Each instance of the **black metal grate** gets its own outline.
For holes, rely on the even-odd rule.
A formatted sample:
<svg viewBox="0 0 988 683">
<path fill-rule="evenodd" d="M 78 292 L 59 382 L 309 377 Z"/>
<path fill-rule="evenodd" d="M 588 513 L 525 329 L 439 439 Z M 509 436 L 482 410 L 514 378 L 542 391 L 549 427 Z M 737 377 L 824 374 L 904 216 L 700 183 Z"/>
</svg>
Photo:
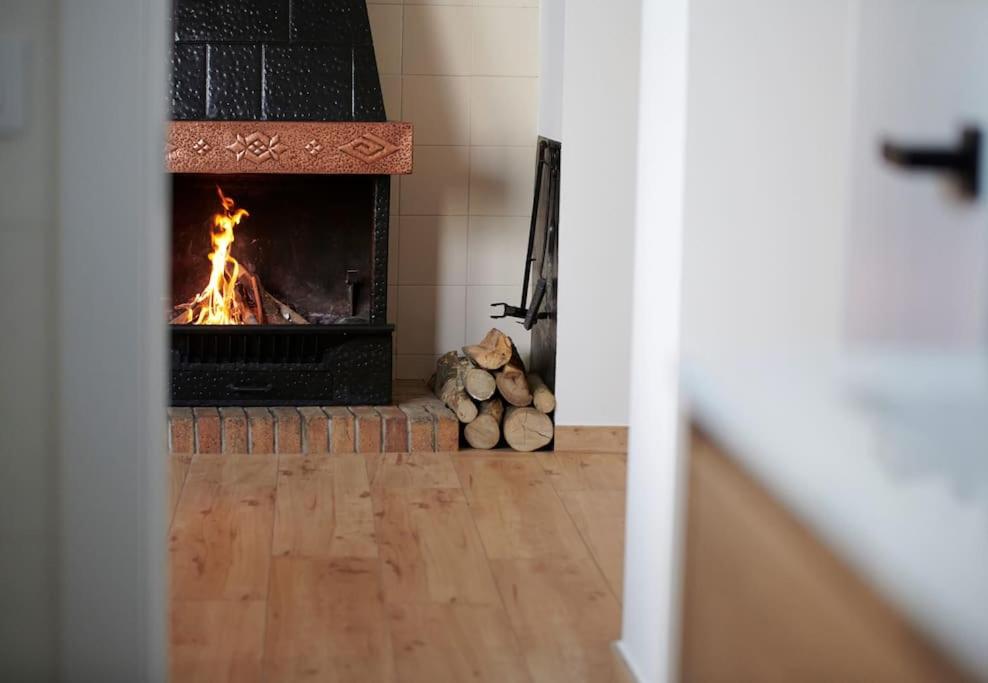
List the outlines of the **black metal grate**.
<svg viewBox="0 0 988 683">
<path fill-rule="evenodd" d="M 172 326 L 172 405 L 380 405 L 391 403 L 391 326 L 371 325 L 289 326 L 182 326 Z"/>
</svg>

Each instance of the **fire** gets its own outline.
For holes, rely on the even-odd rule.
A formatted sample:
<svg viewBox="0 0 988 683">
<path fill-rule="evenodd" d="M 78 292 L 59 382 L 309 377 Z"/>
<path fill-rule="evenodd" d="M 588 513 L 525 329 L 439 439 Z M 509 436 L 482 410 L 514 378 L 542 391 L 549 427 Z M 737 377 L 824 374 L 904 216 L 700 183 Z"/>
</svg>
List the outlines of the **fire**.
<svg viewBox="0 0 988 683">
<path fill-rule="evenodd" d="M 231 254 L 231 248 L 235 240 L 234 228 L 249 214 L 244 208 L 235 208 L 234 199 L 224 195 L 221 188 L 217 186 L 217 190 L 222 206 L 222 213 L 214 214 L 211 235 L 212 250 L 208 257 L 211 264 L 210 278 L 205 288 L 191 301 L 183 306 L 186 310 L 176 322 L 200 325 L 218 325 L 245 324 L 250 313 L 237 291 L 237 285 L 244 270 Z"/>
</svg>

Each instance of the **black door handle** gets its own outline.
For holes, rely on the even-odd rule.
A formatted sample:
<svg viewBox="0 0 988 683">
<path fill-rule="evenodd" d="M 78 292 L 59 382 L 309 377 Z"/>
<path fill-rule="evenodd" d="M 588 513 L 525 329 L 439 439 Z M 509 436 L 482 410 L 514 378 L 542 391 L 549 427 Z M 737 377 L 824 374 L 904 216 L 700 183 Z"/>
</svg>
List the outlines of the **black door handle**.
<svg viewBox="0 0 988 683">
<path fill-rule="evenodd" d="M 261 386 L 252 386 L 236 385 L 231 383 L 227 385 L 227 390 L 240 393 L 253 393 L 257 394 L 262 393 L 267 393 L 273 390 L 273 385 L 269 384 Z"/>
<path fill-rule="evenodd" d="M 963 196 L 973 199 L 979 195 L 981 143 L 981 131 L 975 127 L 967 127 L 962 132 L 961 140 L 957 146 L 952 148 L 924 147 L 919 146 L 915 147 L 897 144 L 887 141 L 882 144 L 882 156 L 889 163 L 906 170 L 915 171 L 930 171 L 944 173 L 953 176 L 958 183 Z"/>
</svg>

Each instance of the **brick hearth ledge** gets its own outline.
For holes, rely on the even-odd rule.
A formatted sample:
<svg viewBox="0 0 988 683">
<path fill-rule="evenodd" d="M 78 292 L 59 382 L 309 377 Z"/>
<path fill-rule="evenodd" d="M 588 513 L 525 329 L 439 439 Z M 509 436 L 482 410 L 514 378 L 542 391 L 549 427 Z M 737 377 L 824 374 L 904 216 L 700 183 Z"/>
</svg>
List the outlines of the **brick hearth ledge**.
<svg viewBox="0 0 988 683">
<path fill-rule="evenodd" d="M 168 415 L 169 451 L 174 454 L 218 453 L 235 454 L 302 454 L 455 451 L 459 449 L 459 428 L 455 415 L 419 383 L 409 384 L 399 383 L 395 390 L 398 405 L 370 407 L 224 407 L 170 408 Z"/>
</svg>

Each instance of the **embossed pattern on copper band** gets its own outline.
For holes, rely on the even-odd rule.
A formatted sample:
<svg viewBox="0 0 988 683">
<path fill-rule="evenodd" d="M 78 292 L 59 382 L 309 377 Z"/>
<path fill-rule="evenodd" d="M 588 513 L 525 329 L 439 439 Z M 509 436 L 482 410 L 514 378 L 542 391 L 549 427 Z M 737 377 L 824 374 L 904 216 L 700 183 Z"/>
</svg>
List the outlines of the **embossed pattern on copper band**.
<svg viewBox="0 0 988 683">
<path fill-rule="evenodd" d="M 405 122 L 296 122 L 274 121 L 174 121 L 169 123 L 168 135 L 164 150 L 167 171 L 175 173 L 267 173 L 362 174 L 388 175 L 411 174 L 413 165 L 412 124 Z"/>
</svg>

